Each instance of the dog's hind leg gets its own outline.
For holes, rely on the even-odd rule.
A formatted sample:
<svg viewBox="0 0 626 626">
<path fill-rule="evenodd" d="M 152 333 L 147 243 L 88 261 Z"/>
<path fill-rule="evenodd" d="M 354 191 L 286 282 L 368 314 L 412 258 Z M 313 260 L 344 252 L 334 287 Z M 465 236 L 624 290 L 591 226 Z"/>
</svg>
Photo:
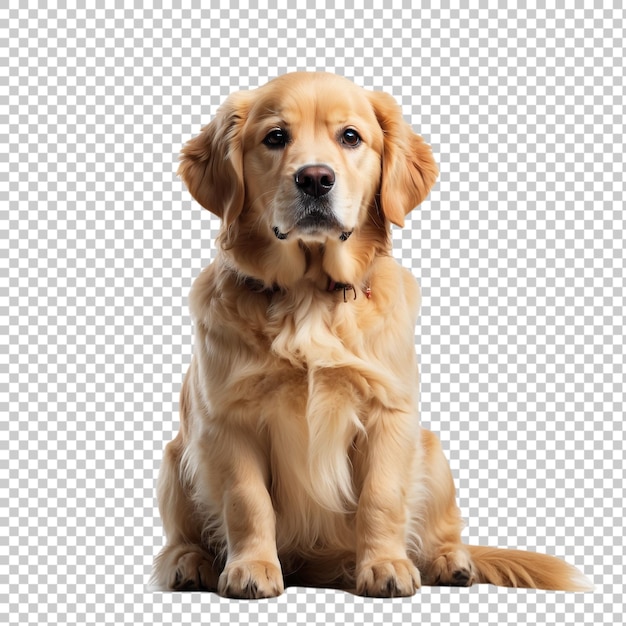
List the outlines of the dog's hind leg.
<svg viewBox="0 0 626 626">
<path fill-rule="evenodd" d="M 461 537 L 463 522 L 455 499 L 455 488 L 451 471 L 438 439 L 432 432 L 422 429 L 422 451 L 423 457 L 422 470 L 425 482 L 424 499 L 414 531 L 417 538 L 416 545 L 419 546 L 414 557 L 426 585 L 470 586 L 477 581 L 475 570 L 469 550 L 462 542 Z"/>
<path fill-rule="evenodd" d="M 198 514 L 193 502 L 181 480 L 182 436 L 180 432 L 177 437 L 167 445 L 160 472 L 157 492 L 160 511 L 167 540 L 166 545 L 155 559 L 153 571 L 153 582 L 162 589 L 185 590 L 217 590 L 217 583 L 220 569 L 214 555 L 202 544 L 202 521 Z"/>
</svg>

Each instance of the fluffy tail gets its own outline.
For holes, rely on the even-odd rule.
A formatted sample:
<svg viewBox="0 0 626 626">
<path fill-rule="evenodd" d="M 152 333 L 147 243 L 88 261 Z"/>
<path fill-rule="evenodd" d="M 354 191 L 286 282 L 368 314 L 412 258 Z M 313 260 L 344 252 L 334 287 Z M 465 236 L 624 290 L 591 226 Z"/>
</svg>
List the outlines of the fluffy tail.
<svg viewBox="0 0 626 626">
<path fill-rule="evenodd" d="M 477 576 L 477 582 L 509 587 L 534 588 L 548 590 L 577 591 L 592 591 L 594 588 L 590 581 L 576 568 L 555 557 L 526 551 L 502 549 L 474 546 L 466 546 L 471 555 Z"/>
</svg>

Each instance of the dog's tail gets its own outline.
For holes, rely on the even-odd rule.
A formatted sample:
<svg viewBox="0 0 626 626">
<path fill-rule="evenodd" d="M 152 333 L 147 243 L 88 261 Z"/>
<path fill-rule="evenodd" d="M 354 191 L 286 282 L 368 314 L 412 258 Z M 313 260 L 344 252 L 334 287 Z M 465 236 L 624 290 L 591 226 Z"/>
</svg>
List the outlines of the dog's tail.
<svg viewBox="0 0 626 626">
<path fill-rule="evenodd" d="M 547 590 L 578 591 L 592 591 L 594 588 L 591 582 L 577 569 L 558 558 L 533 552 L 476 546 L 466 546 L 471 555 L 478 583 L 488 583 L 500 586 L 510 587 L 533 588 Z"/>
</svg>

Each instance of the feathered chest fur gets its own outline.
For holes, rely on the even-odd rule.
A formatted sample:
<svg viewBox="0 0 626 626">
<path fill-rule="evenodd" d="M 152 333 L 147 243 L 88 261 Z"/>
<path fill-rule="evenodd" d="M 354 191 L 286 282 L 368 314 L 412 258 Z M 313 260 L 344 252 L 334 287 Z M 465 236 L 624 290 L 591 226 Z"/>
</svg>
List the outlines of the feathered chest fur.
<svg viewBox="0 0 626 626">
<path fill-rule="evenodd" d="M 393 407 L 404 412 L 415 412 L 418 385 L 413 330 L 419 302 L 419 291 L 413 277 L 390 259 L 382 259 L 370 276 L 367 286 L 355 285 L 355 293 L 344 294 L 342 290 L 321 290 L 305 280 L 288 290 L 254 290 L 215 264 L 203 271 L 195 282 L 190 298 L 192 312 L 196 320 L 196 342 L 202 342 L 203 362 L 198 364 L 197 376 L 202 377 L 206 394 L 203 401 L 212 420 L 251 429 L 268 441 L 267 449 L 292 450 L 291 454 L 268 460 L 270 464 L 289 462 L 290 468 L 275 468 L 271 475 L 295 475 L 300 486 L 312 500 L 329 511 L 344 511 L 353 507 L 357 498 L 354 471 L 354 450 L 357 440 L 366 438 L 368 427 L 381 409 Z M 388 303 L 388 290 L 393 290 L 398 305 L 381 311 L 381 302 Z"/>
</svg>

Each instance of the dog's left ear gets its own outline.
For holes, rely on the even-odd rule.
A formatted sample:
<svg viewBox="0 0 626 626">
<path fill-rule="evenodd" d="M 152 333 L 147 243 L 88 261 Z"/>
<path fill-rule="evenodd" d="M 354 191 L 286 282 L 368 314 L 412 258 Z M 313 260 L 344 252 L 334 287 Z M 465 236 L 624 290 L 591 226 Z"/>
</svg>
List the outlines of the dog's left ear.
<svg viewBox="0 0 626 626">
<path fill-rule="evenodd" d="M 405 216 L 425 199 L 435 182 L 438 175 L 438 169 L 433 157 L 431 149 L 419 135 L 415 134 L 409 124 L 404 121 L 400 107 L 391 96 L 383 92 L 369 92 L 368 94 L 379 124 L 383 130 L 384 138 L 382 161 L 382 175 L 380 185 L 380 200 L 383 213 L 388 220 L 400 227 L 404 225 Z"/>
</svg>

